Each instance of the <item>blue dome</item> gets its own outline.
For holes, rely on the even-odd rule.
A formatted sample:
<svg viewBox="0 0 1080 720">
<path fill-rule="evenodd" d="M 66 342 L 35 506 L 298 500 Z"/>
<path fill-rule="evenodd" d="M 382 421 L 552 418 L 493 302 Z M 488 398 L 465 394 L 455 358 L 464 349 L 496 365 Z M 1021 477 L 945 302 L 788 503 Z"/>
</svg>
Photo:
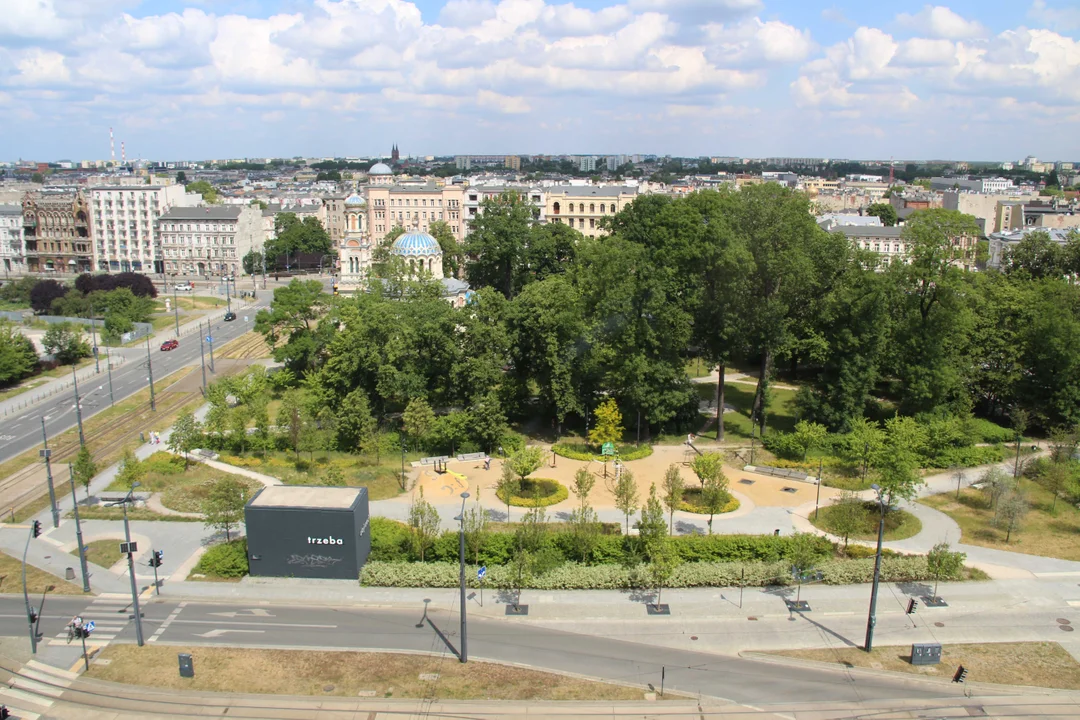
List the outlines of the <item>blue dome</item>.
<svg viewBox="0 0 1080 720">
<path fill-rule="evenodd" d="M 365 200 L 357 194 L 353 194 L 346 198 L 344 202 L 347 205 L 361 205 L 365 204 Z"/>
<path fill-rule="evenodd" d="M 402 235 L 395 240 L 391 249 L 394 254 L 408 256 L 423 256 L 441 254 L 441 247 L 436 239 L 428 233 L 414 229 Z"/>
<path fill-rule="evenodd" d="M 368 172 L 369 175 L 393 175 L 393 170 L 389 166 L 384 163 L 380 162 L 373 165 Z"/>
</svg>

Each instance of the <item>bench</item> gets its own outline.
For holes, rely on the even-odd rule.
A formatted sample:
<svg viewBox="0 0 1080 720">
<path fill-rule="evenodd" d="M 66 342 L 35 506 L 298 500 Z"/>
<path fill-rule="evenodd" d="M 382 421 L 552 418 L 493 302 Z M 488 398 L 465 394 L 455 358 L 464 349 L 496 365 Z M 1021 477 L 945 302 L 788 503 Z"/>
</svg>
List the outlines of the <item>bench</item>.
<svg viewBox="0 0 1080 720">
<path fill-rule="evenodd" d="M 457 455 L 457 461 L 479 461 L 487 459 L 487 454 L 483 452 L 477 452 L 473 453 L 461 454 Z"/>
<path fill-rule="evenodd" d="M 766 466 L 758 466 L 748 465 L 744 467 L 744 472 L 751 472 L 799 482 L 807 482 L 812 484 L 816 484 L 816 479 L 811 479 L 807 473 L 801 471 L 790 469 L 775 468 Z"/>
<path fill-rule="evenodd" d="M 101 492 L 94 494 L 100 504 L 122 501 L 129 495 L 125 492 Z M 137 503 L 145 503 L 151 493 L 145 492 L 132 493 L 133 500 Z"/>
<path fill-rule="evenodd" d="M 214 460 L 218 459 L 219 455 L 212 450 L 204 449 L 200 449 L 195 451 L 195 455 L 201 458 L 210 460 Z"/>
<path fill-rule="evenodd" d="M 435 462 L 440 462 L 444 463 L 449 460 L 449 456 L 433 456 L 429 457 L 421 458 L 420 463 L 422 465 L 433 465 L 437 463 Z"/>
</svg>

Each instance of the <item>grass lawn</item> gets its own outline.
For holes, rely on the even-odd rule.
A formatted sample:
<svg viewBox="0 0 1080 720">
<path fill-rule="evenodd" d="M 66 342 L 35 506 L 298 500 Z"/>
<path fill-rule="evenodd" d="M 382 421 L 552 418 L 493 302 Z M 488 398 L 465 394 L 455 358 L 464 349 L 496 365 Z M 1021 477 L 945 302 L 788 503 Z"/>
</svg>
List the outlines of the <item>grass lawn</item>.
<svg viewBox="0 0 1080 720">
<path fill-rule="evenodd" d="M 687 373 L 690 378 L 698 378 L 707 376 L 716 368 L 707 362 L 699 358 L 695 359 L 687 360 L 685 365 Z"/>
<path fill-rule="evenodd" d="M 51 594 L 74 595 L 83 595 L 82 588 L 61 579 L 49 573 L 27 564 L 27 588 L 31 596 L 43 593 L 47 591 Z M 0 552 L 0 593 L 14 594 L 22 592 L 22 565 L 21 560 Z"/>
<path fill-rule="evenodd" d="M 42 371 L 35 377 L 50 378 L 70 378 L 72 375 L 72 365 L 59 365 L 51 370 Z M 89 357 L 81 360 L 75 365 L 76 369 L 81 369 L 95 363 L 93 357 Z M 99 351 L 101 364 L 105 362 L 105 356 L 103 352 Z M 99 344 L 104 346 L 104 342 L 99 339 Z M 87 340 L 89 343 L 89 336 Z"/>
<path fill-rule="evenodd" d="M 124 517 L 123 509 L 119 507 L 107 507 L 100 505 L 84 506 L 80 504 L 79 513 L 81 520 L 104 520 L 121 521 Z M 202 518 L 191 518 L 180 516 L 158 514 L 144 507 L 128 508 L 127 516 L 129 520 L 161 521 L 202 522 Z M 64 517 L 73 519 L 73 514 L 70 510 Z"/>
<path fill-rule="evenodd" d="M 176 319 L 174 314 L 170 312 L 167 314 L 160 314 L 151 316 L 151 323 L 155 332 L 168 328 L 175 328 Z M 192 319 L 192 316 L 181 313 L 179 317 L 179 322 L 182 327 L 188 320 Z"/>
<path fill-rule="evenodd" d="M 47 382 L 45 379 L 32 379 L 15 386 L 0 391 L 0 401 L 26 392 Z"/>
<path fill-rule="evenodd" d="M 888 541 L 903 540 L 917 535 L 922 529 L 921 521 L 912 514 L 902 510 L 894 510 L 886 515 L 884 539 Z M 879 513 L 877 503 L 864 503 L 862 507 L 863 511 L 862 525 L 859 531 L 849 536 L 851 540 L 877 540 Z M 837 508 L 836 504 L 820 508 L 817 514 L 811 513 L 809 519 L 815 527 L 834 534 L 831 518 Z"/>
<path fill-rule="evenodd" d="M 145 461 L 148 471 L 141 481 L 140 491 L 160 493 L 162 504 L 170 509 L 182 512 L 201 512 L 202 506 L 213 484 L 222 478 L 233 478 L 246 487 L 248 498 L 263 486 L 261 482 L 246 477 L 222 472 L 196 462 L 189 463 L 185 472 L 182 458 L 163 452 L 157 452 Z M 106 490 L 112 492 L 122 492 L 128 489 L 121 481 L 114 481 Z"/>
<path fill-rule="evenodd" d="M 401 465 L 401 455 L 394 453 L 382 453 L 380 465 L 375 465 L 371 456 L 359 456 L 347 453 L 321 451 L 315 454 L 313 464 L 306 453 L 300 453 L 299 461 L 291 451 L 275 451 L 260 457 L 247 453 L 241 456 L 222 453 L 220 461 L 247 468 L 281 479 L 283 483 L 293 485 L 319 485 L 324 483 L 327 469 L 333 465 L 342 471 L 347 486 L 367 486 L 370 500 L 388 499 L 400 495 L 402 491 L 398 481 Z M 420 453 L 407 453 L 406 458 L 406 472 L 410 471 L 407 463 L 421 459 Z"/>
<path fill-rule="evenodd" d="M 935 495 L 921 499 L 922 503 L 946 513 L 961 526 L 963 543 L 1067 560 L 1080 560 L 1080 511 L 1066 500 L 1058 499 L 1054 513 L 1050 511 L 1053 501 L 1052 493 L 1029 479 L 1021 478 L 1020 487 L 1030 509 L 1021 522 L 1019 529 L 1013 531 L 1009 543 L 1005 543 L 1006 531 L 993 525 L 994 512 L 990 510 L 987 496 L 978 490 L 967 488 L 961 491 L 959 501 L 954 492 Z"/>
<path fill-rule="evenodd" d="M 643 700 L 644 689 L 570 678 L 556 674 L 473 660 L 465 666 L 452 658 L 411 654 L 284 650 L 208 647 L 111 645 L 98 656 L 112 661 L 107 665 L 93 664 L 87 676 L 102 680 L 165 689 L 349 697 L 357 697 L 361 691 L 373 691 L 376 697 L 470 700 Z M 195 678 L 180 678 L 176 668 L 176 652 L 191 652 L 195 669 Z M 437 673 L 437 681 L 421 678 Z"/>
<path fill-rule="evenodd" d="M 119 550 L 120 539 L 104 539 L 91 542 L 87 545 L 86 557 L 87 561 L 108 569 L 123 557 Z M 72 556 L 78 557 L 78 549 L 76 548 L 71 551 Z"/>
<path fill-rule="evenodd" d="M 752 428 L 749 416 L 756 389 L 756 385 L 727 381 L 725 385 L 725 404 L 735 408 L 734 412 L 724 413 L 724 425 L 726 437 L 750 440 Z M 766 413 L 767 429 L 788 432 L 793 430 L 796 422 L 794 402 L 796 391 L 774 388 L 770 392 L 771 396 Z M 695 385 L 702 400 L 715 401 L 716 383 L 703 383 Z M 715 439 L 716 433 L 715 428 L 705 432 L 704 437 Z"/>
<path fill-rule="evenodd" d="M 1080 689 L 1080 664 L 1058 644 L 1053 642 L 943 645 L 941 665 L 915 666 L 910 664 L 910 646 L 878 646 L 869 654 L 858 648 L 840 648 L 778 651 L 770 654 L 815 661 L 835 663 L 848 667 L 870 668 L 940 677 L 949 679 L 961 663 L 969 672 L 968 681 L 1064 689 Z"/>
</svg>

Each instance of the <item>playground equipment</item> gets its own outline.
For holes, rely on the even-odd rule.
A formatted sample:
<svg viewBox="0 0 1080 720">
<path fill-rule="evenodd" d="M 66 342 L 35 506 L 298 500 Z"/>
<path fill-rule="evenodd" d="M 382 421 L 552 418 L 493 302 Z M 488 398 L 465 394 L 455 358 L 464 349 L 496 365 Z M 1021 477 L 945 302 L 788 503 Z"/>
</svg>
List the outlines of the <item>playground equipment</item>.
<svg viewBox="0 0 1080 720">
<path fill-rule="evenodd" d="M 684 454 L 683 464 L 687 465 L 691 464 L 695 453 L 699 456 L 703 455 L 702 451 L 695 446 L 693 442 L 696 438 L 694 434 L 689 434 L 684 444 L 686 447 Z"/>
</svg>

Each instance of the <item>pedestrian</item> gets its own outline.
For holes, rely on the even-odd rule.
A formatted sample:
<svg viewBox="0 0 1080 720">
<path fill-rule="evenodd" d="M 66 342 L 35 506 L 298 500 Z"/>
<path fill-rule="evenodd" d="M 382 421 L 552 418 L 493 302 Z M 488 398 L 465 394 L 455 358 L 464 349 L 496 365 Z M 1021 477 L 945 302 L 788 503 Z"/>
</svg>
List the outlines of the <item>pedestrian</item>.
<svg viewBox="0 0 1080 720">
<path fill-rule="evenodd" d="M 490 466 L 491 460 L 490 456 L 486 456 L 484 461 L 485 471 L 490 470 Z"/>
</svg>

